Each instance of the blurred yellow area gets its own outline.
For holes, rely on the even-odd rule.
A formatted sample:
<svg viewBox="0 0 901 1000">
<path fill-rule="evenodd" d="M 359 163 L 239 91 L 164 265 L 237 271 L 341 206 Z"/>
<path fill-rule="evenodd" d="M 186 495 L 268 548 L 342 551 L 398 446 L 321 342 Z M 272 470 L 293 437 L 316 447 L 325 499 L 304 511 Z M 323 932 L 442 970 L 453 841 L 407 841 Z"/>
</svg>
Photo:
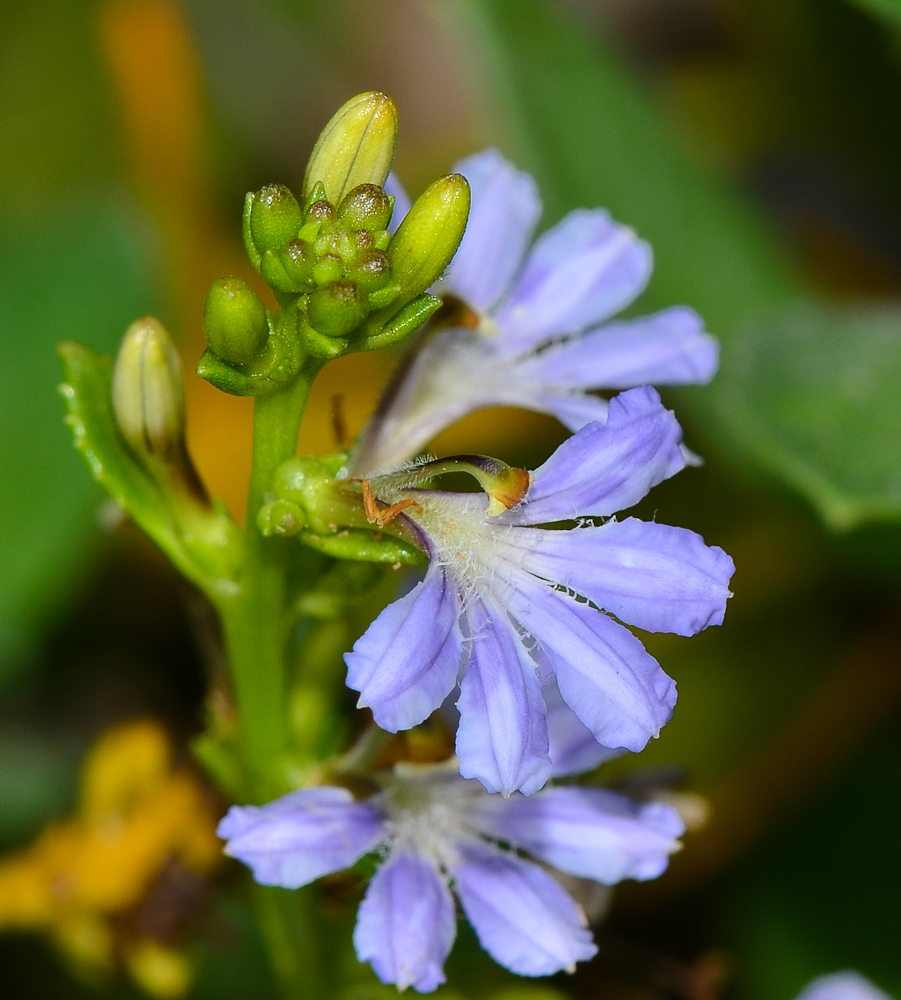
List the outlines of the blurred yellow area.
<svg viewBox="0 0 901 1000">
<path fill-rule="evenodd" d="M 109 972 L 122 963 L 148 992 L 163 998 L 183 995 L 191 983 L 190 964 L 177 948 L 134 930 L 125 916 L 139 907 L 168 867 L 176 866 L 195 876 L 210 876 L 222 861 L 221 844 L 214 834 L 219 810 L 198 778 L 189 770 L 174 765 L 170 740 L 164 730 L 154 721 L 142 720 L 117 725 L 102 734 L 87 755 L 83 768 L 79 808 L 74 816 L 48 825 L 31 847 L 0 860 L 0 929 L 45 930 L 78 970 L 89 977 Z"/>
</svg>

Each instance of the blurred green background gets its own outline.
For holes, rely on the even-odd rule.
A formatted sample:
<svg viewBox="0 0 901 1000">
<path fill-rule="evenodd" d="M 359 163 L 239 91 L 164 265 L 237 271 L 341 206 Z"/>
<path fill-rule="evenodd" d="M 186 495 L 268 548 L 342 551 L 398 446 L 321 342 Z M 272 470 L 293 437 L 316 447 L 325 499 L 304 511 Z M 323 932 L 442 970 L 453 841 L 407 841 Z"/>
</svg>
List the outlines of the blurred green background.
<svg viewBox="0 0 901 1000">
<path fill-rule="evenodd" d="M 681 768 L 682 785 L 709 800 L 710 817 L 659 882 L 619 889 L 599 932 L 600 957 L 551 988 L 575 997 L 788 1000 L 814 975 L 853 965 L 901 998 L 898 904 L 901 893 L 901 639 L 901 0 L 181 0 L 34 0 L 0 9 L 0 552 L 0 847 L 13 851 L 74 804 L 80 755 L 104 726 L 140 714 L 154 715 L 185 739 L 201 726 L 209 614 L 151 546 L 107 507 L 69 444 L 58 397 L 55 341 L 74 338 L 110 352 L 132 318 L 153 311 L 179 336 L 189 373 L 202 349 L 201 308 L 210 281 L 233 272 L 255 282 L 240 246 L 243 192 L 276 180 L 299 188 L 308 149 L 334 108 L 357 91 L 382 88 L 400 105 L 401 136 L 396 169 L 414 194 L 458 157 L 492 144 L 539 178 L 548 226 L 573 207 L 602 205 L 653 243 L 656 273 L 636 312 L 683 302 L 697 308 L 722 343 L 722 370 L 713 385 L 669 392 L 691 445 L 707 462 L 655 490 L 643 514 L 695 529 L 733 554 L 738 568 L 726 626 L 690 640 L 651 636 L 649 646 L 680 685 L 680 706 L 659 741 L 629 767 Z M 272 996 L 238 881 L 207 909 L 190 945 L 201 962 L 196 998 Z M 248 469 L 249 408 L 188 378 L 191 448 L 213 491 L 239 511 Z M 79 985 L 41 939 L 0 935 L 0 964 L 16 998 L 138 995 L 121 980 Z M 513 410 L 472 417 L 438 442 L 532 465 L 563 436 L 554 422 Z M 308 451 L 331 451 L 329 400 L 341 392 L 353 430 L 361 426 L 393 359 L 357 355 L 327 368 L 304 426 Z M 519 986 L 484 960 L 462 928 L 445 996 L 550 999 L 551 987 Z M 366 969 L 349 997 L 382 996 Z"/>
</svg>

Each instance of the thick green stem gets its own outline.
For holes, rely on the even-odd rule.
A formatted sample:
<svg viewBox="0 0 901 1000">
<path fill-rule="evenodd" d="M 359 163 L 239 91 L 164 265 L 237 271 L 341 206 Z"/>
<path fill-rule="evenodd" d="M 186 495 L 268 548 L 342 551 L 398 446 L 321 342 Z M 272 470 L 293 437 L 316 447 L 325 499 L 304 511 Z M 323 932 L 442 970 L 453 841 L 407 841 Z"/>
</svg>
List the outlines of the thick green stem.
<svg viewBox="0 0 901 1000">
<path fill-rule="evenodd" d="M 289 541 L 262 536 L 255 520 L 280 464 L 295 455 L 300 425 L 309 390 L 321 363 L 310 360 L 286 389 L 255 399 L 253 461 L 247 506 L 244 562 L 238 593 L 220 605 L 238 712 L 243 760 L 245 801 L 262 803 L 286 792 L 279 765 L 291 748 L 286 685 L 288 670 L 288 622 L 286 594 L 286 567 Z M 274 970 L 285 1000 L 316 1000 L 323 995 L 316 923 L 310 911 L 309 891 L 293 892 L 272 888 L 256 887 L 256 907 Z"/>
<path fill-rule="evenodd" d="M 326 991 L 321 960 L 319 927 L 314 911 L 314 888 L 310 886 L 292 891 L 274 887 L 254 886 L 255 908 L 273 968 L 284 1000 L 322 1000 L 333 995 L 333 991 Z"/>
<path fill-rule="evenodd" d="M 256 516 L 281 462 L 294 456 L 305 402 L 319 363 L 308 363 L 289 387 L 255 400 L 252 474 L 247 505 L 245 559 L 238 593 L 221 609 L 240 722 L 247 797 L 253 801 L 263 801 L 283 791 L 276 777 L 276 766 L 289 747 L 285 691 L 287 650 L 285 580 L 286 542 L 282 539 L 264 538 L 256 526 Z"/>
</svg>

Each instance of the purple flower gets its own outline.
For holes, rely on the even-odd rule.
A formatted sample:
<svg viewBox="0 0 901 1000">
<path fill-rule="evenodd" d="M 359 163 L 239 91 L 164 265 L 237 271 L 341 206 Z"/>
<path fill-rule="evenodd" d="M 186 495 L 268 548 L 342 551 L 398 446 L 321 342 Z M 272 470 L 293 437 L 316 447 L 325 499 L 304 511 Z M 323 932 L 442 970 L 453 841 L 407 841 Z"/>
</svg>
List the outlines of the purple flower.
<svg viewBox="0 0 901 1000">
<path fill-rule="evenodd" d="M 605 210 L 573 211 L 527 250 L 542 209 L 534 180 L 505 161 L 496 150 L 488 150 L 455 164 L 471 184 L 472 204 L 469 224 L 461 246 L 437 292 L 462 300 L 471 314 L 473 325 L 440 331 L 413 357 L 402 377 L 397 380 L 367 431 L 353 460 L 352 475 L 366 476 L 383 471 L 419 453 L 435 435 L 470 412 L 490 406 L 509 405 L 551 413 L 572 430 L 606 417 L 606 401 L 587 393 L 597 389 L 625 389 L 644 384 L 705 383 L 717 368 L 718 346 L 691 308 L 675 307 L 647 317 L 610 323 L 609 318 L 633 301 L 647 283 L 651 270 L 651 250 L 629 229 L 614 222 Z M 407 201 L 395 179 L 390 190 L 398 197 L 397 217 Z"/>
<path fill-rule="evenodd" d="M 367 801 L 358 803 L 344 788 L 328 787 L 297 791 L 263 807 L 231 807 L 217 833 L 228 841 L 225 852 L 249 865 L 257 882 L 295 889 L 324 874 L 350 866 L 366 853 L 378 850 L 384 859 L 372 880 L 358 912 L 354 943 L 360 961 L 369 961 L 381 981 L 429 993 L 445 981 L 443 967 L 456 935 L 455 892 L 484 949 L 497 961 L 521 976 L 549 975 L 592 957 L 596 949 L 579 907 L 554 878 L 518 851 L 571 875 L 611 885 L 626 878 L 651 879 L 663 873 L 685 827 L 672 807 L 658 803 L 640 805 L 604 789 L 574 787 L 549 788 L 531 797 L 495 798 L 445 765 L 419 766 L 406 764 L 385 779 L 383 790 Z"/>
<path fill-rule="evenodd" d="M 606 424 L 590 423 L 568 440 L 533 474 L 522 502 L 497 516 L 487 513 L 484 495 L 389 486 L 397 475 L 371 482 L 377 498 L 387 504 L 416 501 L 401 515 L 430 558 L 425 577 L 416 588 L 384 610 L 346 656 L 349 686 L 360 692 L 359 706 L 371 708 L 377 724 L 390 732 L 413 727 L 435 710 L 459 683 L 457 749 L 462 775 L 479 779 L 489 791 L 533 793 L 544 784 L 552 770 L 543 686 L 555 678 L 561 697 L 597 742 L 608 748 L 642 749 L 669 719 L 675 700 L 675 685 L 632 633 L 611 617 L 646 630 L 690 635 L 722 620 L 734 563 L 721 549 L 707 546 L 695 532 L 630 518 L 554 531 L 535 526 L 557 521 L 608 517 L 640 500 L 650 488 L 684 467 L 679 426 L 653 389 L 644 386 L 613 398 Z"/>
<path fill-rule="evenodd" d="M 875 986 L 861 974 L 853 970 L 846 970 L 818 977 L 810 982 L 795 1000 L 892 1000 L 889 996 Z"/>
</svg>

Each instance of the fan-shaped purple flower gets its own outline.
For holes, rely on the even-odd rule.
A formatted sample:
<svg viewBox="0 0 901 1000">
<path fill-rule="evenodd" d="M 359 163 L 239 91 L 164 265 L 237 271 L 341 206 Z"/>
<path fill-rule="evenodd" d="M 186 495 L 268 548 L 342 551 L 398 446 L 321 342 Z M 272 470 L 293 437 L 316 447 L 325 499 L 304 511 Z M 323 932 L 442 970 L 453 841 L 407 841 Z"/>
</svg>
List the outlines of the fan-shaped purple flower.
<svg viewBox="0 0 901 1000">
<path fill-rule="evenodd" d="M 619 390 L 646 384 L 707 383 L 717 368 L 718 346 L 694 311 L 678 306 L 644 318 L 608 322 L 613 315 L 632 302 L 647 284 L 652 266 L 650 247 L 601 209 L 572 212 L 528 248 L 542 209 L 534 180 L 491 149 L 460 161 L 454 167 L 470 181 L 472 199 L 469 225 L 453 262 L 436 291 L 464 303 L 471 323 L 439 332 L 411 357 L 362 439 L 351 466 L 353 475 L 374 475 L 418 454 L 439 432 L 470 412 L 490 406 L 511 405 L 551 413 L 572 430 L 606 417 L 606 401 L 589 393 L 596 389 Z M 398 197 L 397 216 L 407 200 L 395 178 L 390 188 Z"/>
<path fill-rule="evenodd" d="M 346 656 L 349 686 L 360 692 L 359 706 L 371 708 L 377 724 L 390 731 L 413 727 L 433 712 L 460 682 L 457 751 L 463 776 L 477 778 L 491 791 L 533 793 L 545 783 L 551 768 L 542 686 L 555 678 L 562 698 L 602 746 L 639 751 L 670 718 L 676 687 L 633 634 L 610 616 L 643 629 L 688 635 L 722 621 L 733 567 L 731 558 L 690 531 L 632 519 L 553 530 L 536 526 L 552 522 L 609 516 L 641 499 L 652 486 L 682 469 L 681 430 L 654 390 L 646 387 L 621 394 L 611 402 L 608 422 L 589 424 L 568 440 L 534 473 L 522 502 L 496 517 L 485 512 L 485 496 L 392 486 L 392 476 L 371 483 L 378 499 L 388 504 L 415 501 L 402 515 L 431 559 L 423 582 L 381 614 Z"/>
<path fill-rule="evenodd" d="M 549 975 L 591 957 L 597 951 L 578 905 L 549 873 L 517 851 L 569 874 L 612 885 L 626 878 L 647 879 L 661 874 L 684 829 L 677 812 L 662 803 L 639 805 L 608 791 L 592 788 L 548 788 L 529 798 L 516 794 L 507 799 L 487 795 L 479 783 L 461 778 L 452 760 L 449 765 L 402 765 L 383 779 L 383 790 L 365 802 L 357 802 L 342 788 L 315 788 L 298 791 L 263 807 L 232 807 L 218 829 L 227 840 L 226 852 L 249 865 L 257 881 L 293 887 L 353 864 L 366 853 L 378 848 L 385 858 L 369 886 L 358 913 L 353 942 L 360 961 L 369 961 L 380 980 L 428 993 L 445 981 L 443 966 L 455 939 L 456 919 L 451 889 L 456 893 L 484 948 L 501 964 L 523 976 Z M 347 850 L 339 858 L 323 835 L 323 803 L 332 836 Z"/>
</svg>

